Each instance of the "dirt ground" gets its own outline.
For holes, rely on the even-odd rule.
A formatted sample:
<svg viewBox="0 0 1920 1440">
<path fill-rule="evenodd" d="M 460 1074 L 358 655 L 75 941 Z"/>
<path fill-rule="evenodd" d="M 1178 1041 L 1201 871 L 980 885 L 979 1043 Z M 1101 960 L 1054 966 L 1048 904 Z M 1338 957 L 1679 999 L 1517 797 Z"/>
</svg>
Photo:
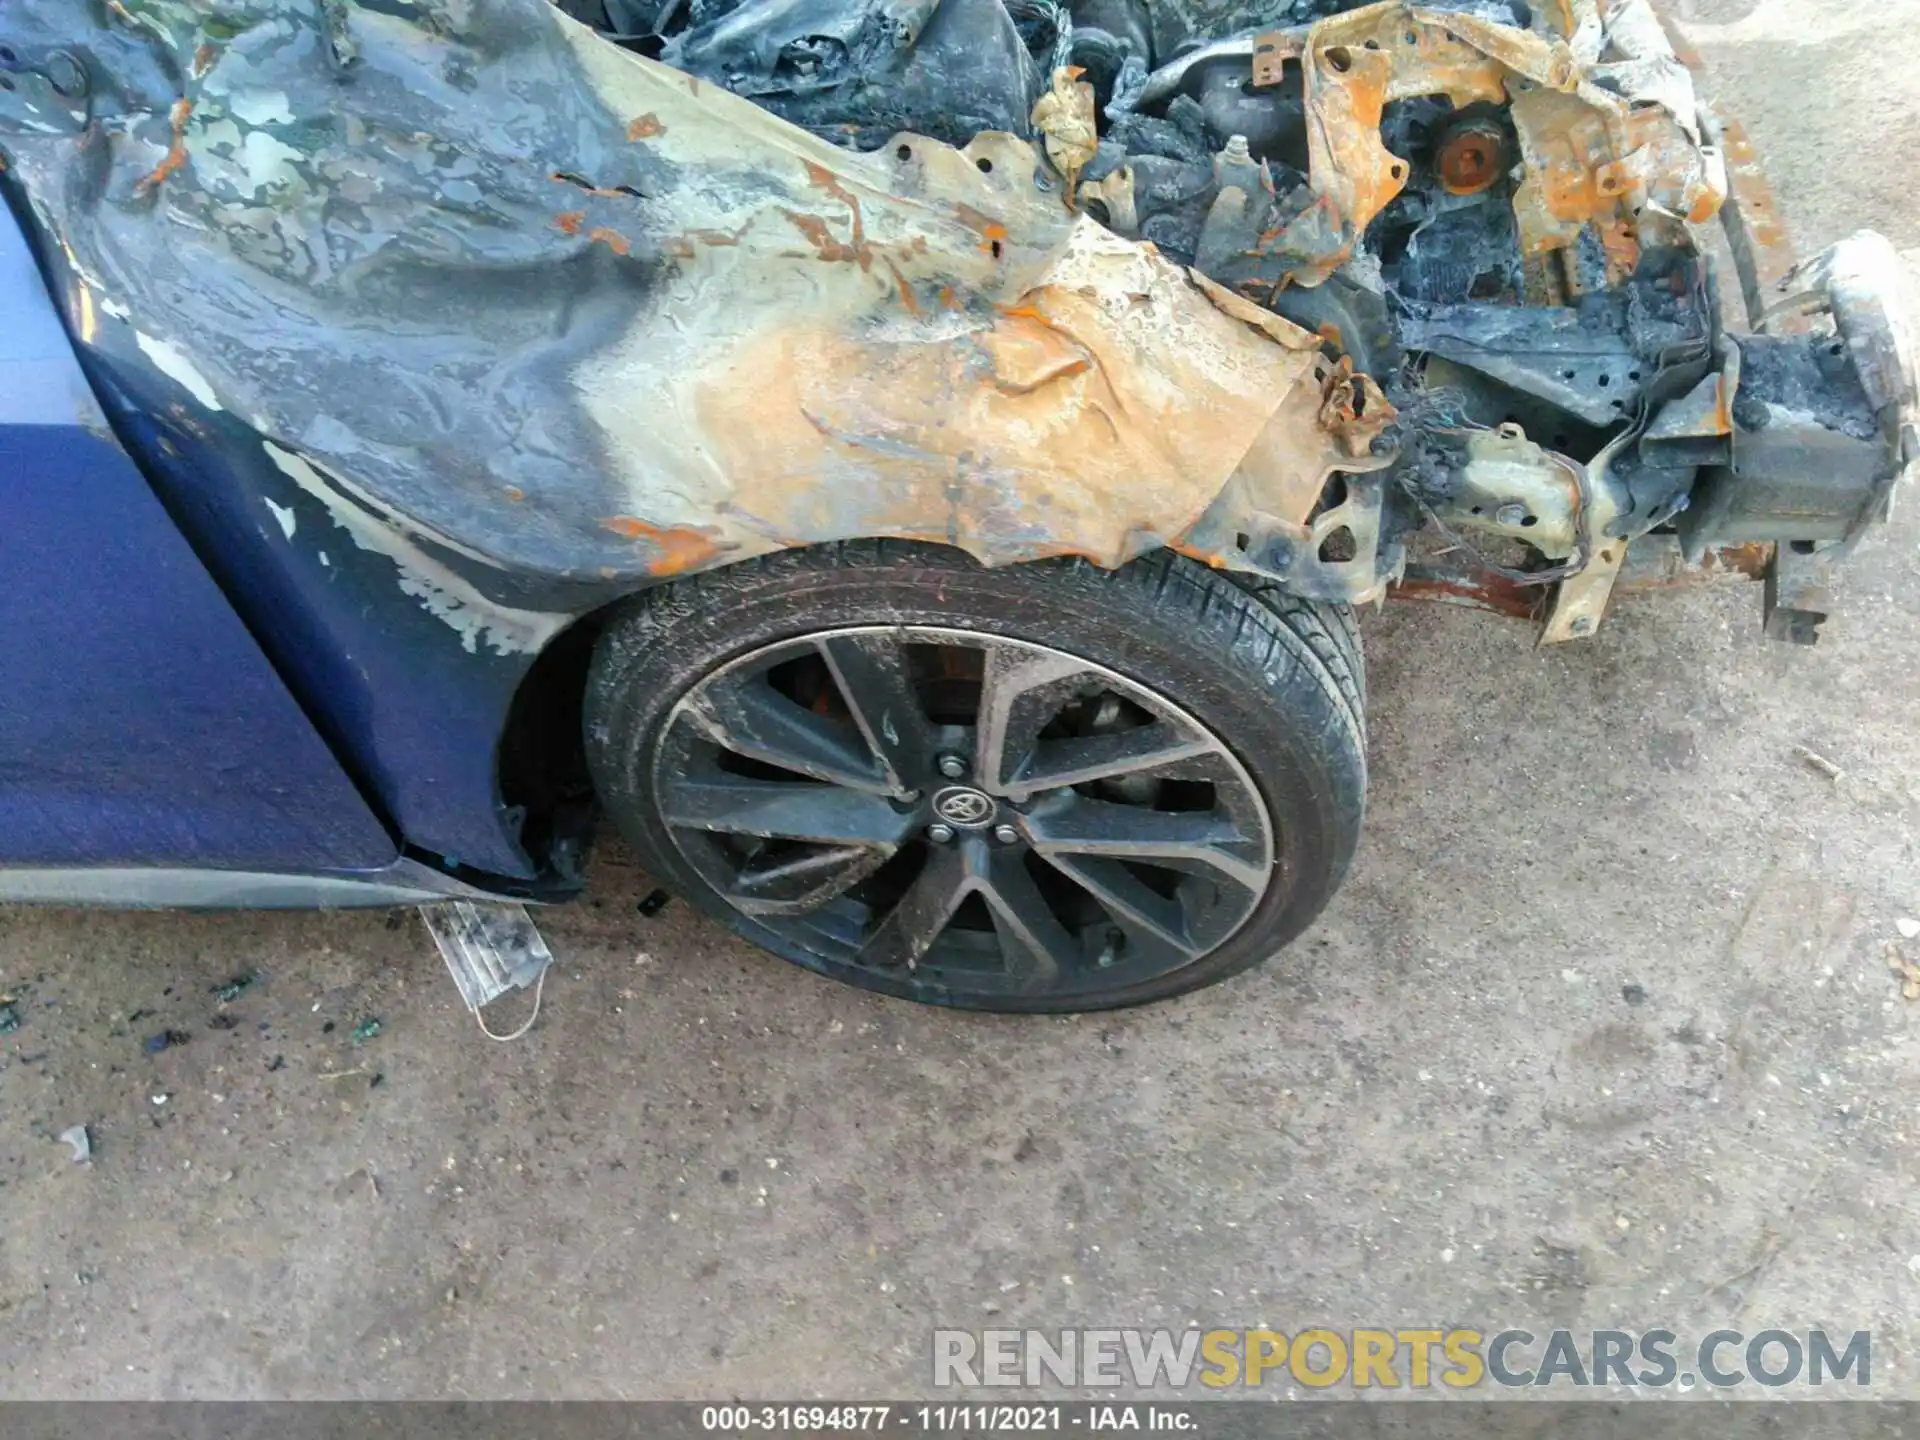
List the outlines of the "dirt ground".
<svg viewBox="0 0 1920 1440">
<path fill-rule="evenodd" d="M 1887 967 L 1901 917 L 1920 917 L 1920 496 L 1866 546 L 1817 650 L 1768 645 L 1752 585 L 1622 604 L 1595 642 L 1538 654 L 1518 624 L 1418 605 L 1370 616 L 1372 815 L 1353 879 L 1308 939 L 1264 970 L 1179 1002 L 1115 1016 L 1027 1021 L 974 1017 L 861 996 L 751 951 L 676 903 L 650 920 L 634 913 L 647 882 L 610 849 L 586 904 L 542 919 L 558 960 L 538 1027 L 508 1046 L 479 1036 L 412 915 L 183 916 L 0 910 L 0 972 L 24 1022 L 0 1042 L 0 1393 L 16 1397 L 693 1397 L 924 1393 L 933 1325 L 1419 1325 L 1874 1329 L 1876 1391 L 1920 1395 L 1920 1205 L 1915 1198 L 1920 1015 Z M 1872 224 L 1920 271 L 1920 73 L 1910 64 L 1919 0 L 1675 0 L 1717 95 L 1750 124 L 1803 250 Z M 75 1166 L 55 1134 L 88 1124 L 96 1158 Z M 213 988 L 249 969 L 261 979 L 223 1007 Z M 155 1055 L 141 1041 L 171 1027 L 192 1038 Z M 1842 769 L 1833 780 L 1796 755 L 1804 744 Z"/>
</svg>

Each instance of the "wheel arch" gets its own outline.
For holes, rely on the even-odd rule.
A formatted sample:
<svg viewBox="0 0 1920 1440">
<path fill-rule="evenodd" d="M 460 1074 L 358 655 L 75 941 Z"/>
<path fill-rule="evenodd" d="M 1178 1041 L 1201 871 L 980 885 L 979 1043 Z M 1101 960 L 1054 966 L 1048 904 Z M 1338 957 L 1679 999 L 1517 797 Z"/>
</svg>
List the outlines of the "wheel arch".
<svg viewBox="0 0 1920 1440">
<path fill-rule="evenodd" d="M 598 806 L 587 771 L 581 713 L 595 645 L 606 624 L 627 606 L 694 576 L 709 578 L 741 566 L 764 563 L 770 557 L 756 554 L 682 574 L 660 577 L 609 598 L 573 620 L 545 643 L 514 689 L 495 751 L 496 777 L 502 804 L 519 816 L 519 841 L 537 868 L 566 876 L 590 837 Z M 789 547 L 772 553 L 783 558 L 871 544 L 943 557 L 960 564 L 988 568 L 961 546 L 875 536 Z"/>
</svg>

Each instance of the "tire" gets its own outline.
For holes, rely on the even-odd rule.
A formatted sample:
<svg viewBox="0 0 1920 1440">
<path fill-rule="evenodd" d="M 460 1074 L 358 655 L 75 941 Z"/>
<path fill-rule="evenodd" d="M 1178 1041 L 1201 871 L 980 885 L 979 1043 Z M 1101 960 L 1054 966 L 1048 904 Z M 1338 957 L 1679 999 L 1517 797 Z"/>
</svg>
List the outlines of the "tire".
<svg viewBox="0 0 1920 1440">
<path fill-rule="evenodd" d="M 779 554 L 643 592 L 611 616 L 597 643 L 584 702 L 586 756 L 600 800 L 653 878 L 763 948 L 835 979 L 917 1001 L 984 1010 L 1053 1013 L 1132 1006 L 1208 985 L 1267 959 L 1311 924 L 1344 879 L 1362 822 L 1366 776 L 1360 644 L 1347 608 L 1262 593 L 1165 551 L 1111 572 L 1077 560 L 987 570 L 956 551 L 898 542 L 856 542 Z"/>
</svg>

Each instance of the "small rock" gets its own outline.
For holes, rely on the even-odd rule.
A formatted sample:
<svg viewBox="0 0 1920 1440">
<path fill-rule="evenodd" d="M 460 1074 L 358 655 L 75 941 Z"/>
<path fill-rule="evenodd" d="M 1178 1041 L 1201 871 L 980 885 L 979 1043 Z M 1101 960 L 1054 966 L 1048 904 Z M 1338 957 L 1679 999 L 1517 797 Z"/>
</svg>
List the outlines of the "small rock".
<svg viewBox="0 0 1920 1440">
<path fill-rule="evenodd" d="M 1896 928 L 1901 937 L 1909 940 L 1920 938 L 1920 919 L 1909 917 L 1901 917 L 1896 920 Z"/>
<path fill-rule="evenodd" d="M 85 1163 L 91 1160 L 91 1145 L 88 1131 L 86 1125 L 75 1125 L 63 1131 L 57 1136 L 58 1140 L 72 1147 L 72 1159 L 74 1163 Z"/>
<path fill-rule="evenodd" d="M 1623 1000 L 1630 1006 L 1637 1006 L 1643 1004 L 1647 998 L 1647 992 L 1643 986 L 1637 983 L 1628 983 L 1622 987 L 1621 994 Z"/>
<path fill-rule="evenodd" d="M 143 1042 L 143 1050 L 148 1054 L 159 1054 L 170 1048 L 186 1045 L 192 1037 L 189 1032 L 173 1029 L 168 1029 L 146 1038 Z"/>
<path fill-rule="evenodd" d="M 0 1005 L 0 1035 L 11 1034 L 19 1030 L 22 1022 L 20 1014 L 16 1004 L 9 1002 Z"/>
<path fill-rule="evenodd" d="M 256 971 L 248 970 L 235 976 L 228 981 L 210 988 L 210 992 L 214 995 L 219 1003 L 224 1005 L 232 1002 L 253 985 L 258 977 Z"/>
</svg>

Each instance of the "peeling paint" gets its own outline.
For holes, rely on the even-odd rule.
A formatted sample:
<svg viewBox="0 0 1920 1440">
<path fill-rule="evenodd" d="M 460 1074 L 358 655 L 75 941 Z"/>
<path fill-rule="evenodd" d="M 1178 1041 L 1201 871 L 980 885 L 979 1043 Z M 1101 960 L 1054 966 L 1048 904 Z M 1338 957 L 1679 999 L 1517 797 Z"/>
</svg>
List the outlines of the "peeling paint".
<svg viewBox="0 0 1920 1440">
<path fill-rule="evenodd" d="M 416 539 L 390 521 L 374 516 L 348 496 L 343 487 L 303 456 L 271 441 L 263 441 L 264 452 L 281 472 L 325 507 L 337 526 L 347 532 L 359 549 L 384 555 L 395 563 L 400 591 L 420 601 L 423 607 L 457 633 L 464 649 L 473 654 L 483 642 L 497 654 L 536 653 L 568 623 L 570 617 L 515 609 L 490 600 L 464 578 L 425 552 Z"/>
<path fill-rule="evenodd" d="M 162 373 L 186 390 L 205 409 L 217 412 L 224 409 L 211 384 L 181 348 L 172 342 L 160 339 L 138 330 L 135 337 L 138 347 Z"/>
</svg>

